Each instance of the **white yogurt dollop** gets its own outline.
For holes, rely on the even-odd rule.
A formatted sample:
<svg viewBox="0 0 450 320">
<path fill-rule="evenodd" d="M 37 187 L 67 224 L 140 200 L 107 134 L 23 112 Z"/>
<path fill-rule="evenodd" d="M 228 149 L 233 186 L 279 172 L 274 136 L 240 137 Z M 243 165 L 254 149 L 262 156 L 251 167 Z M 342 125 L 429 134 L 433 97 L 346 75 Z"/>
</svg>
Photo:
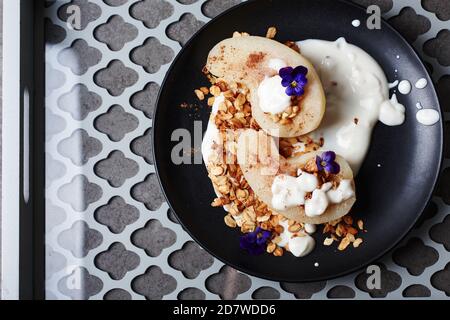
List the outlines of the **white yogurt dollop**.
<svg viewBox="0 0 450 320">
<path fill-rule="evenodd" d="M 417 121 L 422 124 L 427 126 L 431 126 L 435 124 L 440 121 L 440 116 L 439 112 L 433 109 L 422 109 L 417 112 L 416 117 Z"/>
<path fill-rule="evenodd" d="M 380 108 L 380 112 L 379 119 L 385 124 L 390 126 L 394 126 L 401 125 L 405 120 L 405 107 L 397 101 L 397 96 L 394 94 L 391 99 L 392 100 L 387 100 L 383 102 Z"/>
<path fill-rule="evenodd" d="M 419 79 L 416 83 L 415 86 L 418 89 L 424 89 L 428 84 L 427 80 L 424 78 Z"/>
<path fill-rule="evenodd" d="M 302 172 L 298 177 L 294 177 L 282 174 L 275 177 L 271 188 L 273 196 L 272 199 L 272 207 L 277 210 L 285 210 L 289 208 L 305 204 L 305 197 L 307 192 L 312 192 L 318 187 L 318 178 L 310 173 Z"/>
<path fill-rule="evenodd" d="M 287 220 L 283 221 L 280 221 L 279 225 L 283 226 L 283 232 L 279 235 L 281 240 L 276 244 L 280 247 L 284 247 L 288 246 L 290 251 L 294 256 L 299 257 L 303 257 L 311 253 L 315 246 L 315 240 L 310 235 L 306 234 L 293 233 L 288 230 L 289 226 L 288 221 Z"/>
<path fill-rule="evenodd" d="M 260 84 L 257 91 L 259 103 L 260 107 L 263 112 L 274 114 L 282 113 L 286 109 L 291 105 L 291 97 L 287 95 L 284 88 L 281 83 L 283 79 L 278 75 L 271 77 L 266 77 Z"/>
<path fill-rule="evenodd" d="M 314 234 L 317 230 L 317 226 L 314 224 L 312 224 L 306 223 L 304 227 L 306 233 L 307 232 L 309 234 Z"/>
<path fill-rule="evenodd" d="M 303 257 L 307 255 L 312 252 L 315 246 L 315 241 L 311 236 L 307 235 L 303 236 L 295 237 L 291 239 L 290 238 L 288 245 L 289 245 L 289 249 L 292 254 L 297 257 Z"/>
<path fill-rule="evenodd" d="M 223 94 L 216 97 L 213 104 L 211 113 L 207 128 L 203 138 L 201 148 L 203 159 L 205 164 L 208 164 L 211 155 L 213 151 L 213 146 L 216 142 L 216 144 L 221 144 L 221 140 L 220 133 L 215 123 L 214 124 L 214 119 L 218 111 L 219 105 L 225 101 Z"/>
<path fill-rule="evenodd" d="M 412 89 L 411 83 L 407 80 L 403 80 L 399 83 L 398 88 L 399 92 L 402 94 L 406 95 L 410 93 Z"/>
<path fill-rule="evenodd" d="M 310 217 L 314 217 L 322 215 L 327 209 L 330 204 L 338 204 L 349 199 L 354 196 L 355 193 L 352 185 L 351 180 L 345 179 L 340 182 L 340 183 L 337 189 L 332 189 L 332 184 L 329 182 L 322 185 L 320 189 L 316 189 L 312 194 L 312 198 L 305 201 L 305 212 L 306 216 Z"/>
<path fill-rule="evenodd" d="M 271 188 L 272 194 L 272 207 L 276 210 L 284 210 L 299 206 L 304 205 L 305 213 L 307 217 L 314 217 L 322 215 L 327 209 L 330 204 L 338 204 L 354 196 L 354 191 L 351 180 L 343 179 L 334 191 L 330 182 L 324 184 L 318 189 L 318 180 L 316 176 L 305 172 L 299 171 L 300 176 L 294 177 L 282 174 L 275 177 Z M 312 192 L 311 199 L 305 199 L 307 192 Z"/>
<path fill-rule="evenodd" d="M 361 21 L 357 19 L 356 19 L 352 21 L 352 25 L 355 27 L 359 27 L 361 25 Z"/>
<path fill-rule="evenodd" d="M 369 147 L 372 131 L 378 120 L 388 125 L 397 125 L 403 123 L 404 117 L 398 105 L 383 112 L 383 117 L 379 116 L 381 107 L 386 101 L 390 105 L 388 82 L 382 69 L 376 61 L 367 53 L 361 49 L 346 42 L 343 37 L 333 42 L 313 39 L 297 42 L 303 54 L 316 68 L 322 81 L 327 97 L 327 106 L 324 118 L 318 129 L 310 135 L 313 139 L 324 138 L 324 145 L 321 150 L 332 150 L 346 159 L 349 163 L 354 173 L 357 173 L 365 157 Z M 394 113 L 396 121 L 387 116 L 390 112 Z"/>
</svg>

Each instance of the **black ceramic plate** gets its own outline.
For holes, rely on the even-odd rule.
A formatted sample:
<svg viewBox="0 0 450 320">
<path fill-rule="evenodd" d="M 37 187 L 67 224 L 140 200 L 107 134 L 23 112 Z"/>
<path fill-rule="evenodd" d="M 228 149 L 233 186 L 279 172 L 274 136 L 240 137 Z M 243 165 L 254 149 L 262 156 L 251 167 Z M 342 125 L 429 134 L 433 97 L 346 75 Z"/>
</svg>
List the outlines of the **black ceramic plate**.
<svg viewBox="0 0 450 320">
<path fill-rule="evenodd" d="M 443 139 L 442 124 L 426 127 L 418 123 L 415 117 L 417 100 L 425 106 L 439 109 L 438 99 L 427 72 L 417 55 L 402 37 L 383 21 L 381 30 L 368 30 L 363 22 L 360 28 L 353 27 L 351 22 L 355 19 L 366 21 L 367 13 L 358 6 L 335 0 L 258 0 L 247 2 L 234 8 L 210 22 L 183 48 L 170 69 L 162 87 L 154 117 L 154 128 L 153 137 L 155 164 L 164 193 L 171 207 L 188 233 L 205 249 L 224 262 L 242 271 L 260 277 L 280 281 L 300 282 L 321 280 L 339 276 L 356 270 L 379 258 L 401 240 L 413 226 L 428 202 L 437 179 L 441 162 Z M 338 252 L 336 246 L 326 247 L 322 246 L 323 235 L 316 233 L 317 248 L 306 258 L 297 258 L 287 253 L 281 258 L 266 254 L 254 257 L 239 249 L 239 231 L 230 229 L 223 223 L 224 209 L 209 207 L 215 196 L 204 165 L 174 165 L 171 160 L 172 147 L 178 143 L 171 141 L 172 132 L 180 127 L 194 133 L 194 120 L 201 120 L 205 132 L 210 110 L 205 103 L 200 104 L 194 95 L 192 90 L 208 83 L 201 71 L 209 51 L 217 42 L 229 37 L 236 30 L 249 32 L 254 35 L 264 35 L 269 26 L 276 26 L 278 30 L 277 41 L 312 39 L 334 40 L 343 36 L 350 42 L 364 49 L 381 64 L 389 80 L 397 79 L 394 69 L 398 69 L 398 78 L 414 80 L 425 77 L 430 84 L 423 90 L 414 90 L 407 96 L 400 95 L 399 99 L 406 107 L 406 121 L 402 126 L 390 127 L 379 124 L 375 129 L 369 153 L 356 180 L 358 201 L 352 212 L 355 217 L 363 219 L 368 232 L 363 236 L 364 244 L 357 249 L 349 248 L 343 252 Z M 191 107 L 183 109 L 179 107 L 182 102 L 198 104 L 199 108 Z M 194 153 L 198 151 L 193 141 Z M 319 267 L 313 266 L 318 261 Z"/>
</svg>

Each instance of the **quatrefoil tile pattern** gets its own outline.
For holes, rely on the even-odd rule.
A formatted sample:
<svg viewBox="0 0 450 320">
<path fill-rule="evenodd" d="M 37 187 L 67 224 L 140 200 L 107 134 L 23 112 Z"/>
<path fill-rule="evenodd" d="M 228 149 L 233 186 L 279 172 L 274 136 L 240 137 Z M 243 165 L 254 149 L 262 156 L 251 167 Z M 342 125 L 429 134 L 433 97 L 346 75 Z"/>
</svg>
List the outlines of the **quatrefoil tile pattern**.
<svg viewBox="0 0 450 320">
<path fill-rule="evenodd" d="M 138 2 L 131 6 L 130 12 L 131 16 L 137 20 L 141 21 L 146 27 L 151 29 L 155 28 L 159 25 L 162 20 L 166 19 L 172 15 L 174 10 L 173 5 L 169 2 L 165 0 L 144 0 Z"/>
<path fill-rule="evenodd" d="M 193 34 L 201 28 L 204 24 L 204 22 L 197 20 L 195 16 L 189 13 L 187 13 L 181 17 L 179 21 L 172 24 L 167 28 L 167 33 L 169 38 L 176 41 L 180 43 L 181 46 L 184 46 L 188 40 L 192 37 Z"/>
<path fill-rule="evenodd" d="M 435 195 L 411 234 L 397 248 L 379 261 L 382 289 L 367 288 L 368 275 L 362 270 L 342 278 L 305 284 L 279 283 L 256 278 L 234 270 L 211 256 L 191 239 L 166 203 L 153 167 L 152 132 L 153 116 L 159 91 L 166 71 L 181 48 L 201 26 L 227 9 L 239 4 L 242 0 L 47 0 L 45 4 L 46 78 L 46 207 L 47 257 L 46 292 L 48 299 L 103 299 L 107 300 L 156 299 L 200 300 L 209 299 L 404 299 L 424 298 L 441 299 L 450 297 L 450 240 L 448 231 L 450 227 L 450 169 L 448 165 L 450 146 L 446 146 L 443 172 Z M 384 16 L 418 51 L 434 79 L 443 111 L 450 112 L 450 81 L 449 40 L 450 0 L 352 0 L 363 7 L 374 4 L 379 6 Z M 78 11 L 80 15 L 79 29 L 73 18 Z"/>
<path fill-rule="evenodd" d="M 74 165 L 79 166 L 83 166 L 88 162 L 90 158 L 94 157 L 100 153 L 102 149 L 102 143 L 97 139 L 92 137 L 83 129 L 78 129 L 69 137 L 61 141 L 58 145 L 58 150 L 61 155 L 71 160 Z"/>
<path fill-rule="evenodd" d="M 96 39 L 101 42 L 105 43 L 110 49 L 114 51 L 118 51 L 122 49 L 125 44 L 135 39 L 138 35 L 138 31 L 136 27 L 129 23 L 125 22 L 123 18 L 119 15 L 115 15 L 110 18 L 107 23 L 103 24 L 96 28 L 94 34 Z"/>
<path fill-rule="evenodd" d="M 118 105 L 114 105 L 109 109 L 107 113 L 100 115 L 95 121 L 95 126 L 97 130 L 106 134 L 112 141 L 117 142 L 122 140 L 125 136 L 125 135 L 134 130 L 138 127 L 139 122 L 137 117 L 132 114 L 126 112 L 123 107 Z"/>
<path fill-rule="evenodd" d="M 80 121 L 85 119 L 90 113 L 95 111 L 101 106 L 102 102 L 101 96 L 94 92 L 89 90 L 84 84 L 76 84 L 69 92 L 64 94 L 58 98 L 57 104 L 60 109 L 70 113 L 73 119 Z"/>
<path fill-rule="evenodd" d="M 170 229 L 163 226 L 160 221 L 156 220 L 150 220 L 144 227 L 134 232 L 131 238 L 134 245 L 144 250 L 145 250 L 146 254 L 152 257 L 156 257 L 160 255 L 164 249 L 171 247 L 176 241 L 176 236 L 175 232 Z"/>
<path fill-rule="evenodd" d="M 139 77 L 137 72 L 129 67 L 125 66 L 123 62 L 119 60 L 114 60 L 109 63 L 107 67 L 98 71 L 94 78 L 97 85 L 104 88 L 108 91 L 110 95 L 115 96 L 119 96 L 129 87 L 133 86 L 137 82 Z"/>
<path fill-rule="evenodd" d="M 201 271 L 205 270 L 212 266 L 214 260 L 212 256 L 202 249 L 195 243 L 191 241 L 185 243 L 181 249 L 174 252 L 169 256 L 169 264 L 175 269 L 181 271 L 186 278 L 191 279 L 195 279 L 199 275 Z"/>
<path fill-rule="evenodd" d="M 89 68 L 94 66 L 100 62 L 102 56 L 100 51 L 94 47 L 89 46 L 85 40 L 80 39 L 74 41 L 71 46 L 71 47 L 61 51 L 58 57 L 60 64 L 69 68 L 74 74 L 79 76 L 85 74 L 89 69 Z"/>
<path fill-rule="evenodd" d="M 139 210 L 135 207 L 129 204 L 127 204 L 123 198 L 119 196 L 115 196 L 107 204 L 100 207 L 96 210 L 95 214 L 95 218 L 99 223 L 108 227 L 111 232 L 115 234 L 119 234 L 124 231 L 127 226 L 137 221 L 139 217 Z"/>
<path fill-rule="evenodd" d="M 145 71 L 151 74 L 158 72 L 162 65 L 168 64 L 174 56 L 173 50 L 169 47 L 161 43 L 157 38 L 152 37 L 145 40 L 144 44 L 134 49 L 131 53 L 131 59 L 134 63 L 143 67 Z"/>
<path fill-rule="evenodd" d="M 70 251 L 74 257 L 79 258 L 87 257 L 86 256 L 89 252 L 89 251 L 99 246 L 102 242 L 102 237 L 101 233 L 96 230 L 90 228 L 86 222 L 79 220 L 73 224 L 70 228 L 61 232 L 58 237 L 58 241 L 61 246 L 66 249 Z"/>
<path fill-rule="evenodd" d="M 58 192 L 58 196 L 60 200 L 71 206 L 71 208 L 77 212 L 81 212 L 86 210 L 89 206 L 91 204 L 97 201 L 101 198 L 102 194 L 102 190 L 100 186 L 94 183 L 89 182 L 85 175 L 76 175 L 68 184 L 62 185 Z"/>
<path fill-rule="evenodd" d="M 108 273 L 111 278 L 115 280 L 119 280 L 123 278 L 128 272 L 133 270 L 138 267 L 140 263 L 140 259 L 138 255 L 131 251 L 127 250 L 123 244 L 118 242 L 111 245 L 107 251 L 102 252 L 98 254 L 95 260 L 95 263 L 98 268 Z"/>
<path fill-rule="evenodd" d="M 141 295 L 145 296 L 146 299 L 151 300 L 160 300 L 166 295 L 172 292 L 176 289 L 177 285 L 176 279 L 170 275 L 166 274 L 157 266 L 152 266 L 143 274 L 135 278 L 132 283 L 132 287 L 135 292 Z"/>
<path fill-rule="evenodd" d="M 138 173 L 139 169 L 139 165 L 133 160 L 125 157 L 122 151 L 114 151 L 105 159 L 98 162 L 95 167 L 95 171 L 98 176 L 102 178 L 107 180 L 111 186 L 115 187 L 119 187 L 123 185 L 127 179 L 134 177 Z"/>
</svg>

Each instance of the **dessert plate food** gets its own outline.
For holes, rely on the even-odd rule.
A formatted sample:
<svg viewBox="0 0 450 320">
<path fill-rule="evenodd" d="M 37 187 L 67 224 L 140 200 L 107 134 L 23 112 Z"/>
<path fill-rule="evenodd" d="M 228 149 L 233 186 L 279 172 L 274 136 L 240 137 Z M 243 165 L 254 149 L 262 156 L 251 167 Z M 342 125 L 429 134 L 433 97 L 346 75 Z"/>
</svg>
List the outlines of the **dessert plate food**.
<svg viewBox="0 0 450 320">
<path fill-rule="evenodd" d="M 398 243 L 416 223 L 430 198 L 438 176 L 442 157 L 443 129 L 439 104 L 432 82 L 422 62 L 403 38 L 384 21 L 375 29 L 365 24 L 369 16 L 362 8 L 343 1 L 257 0 L 244 3 L 219 16 L 204 27 L 186 44 L 171 67 L 162 86 L 154 116 L 153 131 L 154 160 L 161 186 L 170 206 L 187 232 L 206 250 L 229 265 L 253 275 L 279 281 L 297 282 L 323 280 L 352 272 L 376 260 Z"/>
</svg>

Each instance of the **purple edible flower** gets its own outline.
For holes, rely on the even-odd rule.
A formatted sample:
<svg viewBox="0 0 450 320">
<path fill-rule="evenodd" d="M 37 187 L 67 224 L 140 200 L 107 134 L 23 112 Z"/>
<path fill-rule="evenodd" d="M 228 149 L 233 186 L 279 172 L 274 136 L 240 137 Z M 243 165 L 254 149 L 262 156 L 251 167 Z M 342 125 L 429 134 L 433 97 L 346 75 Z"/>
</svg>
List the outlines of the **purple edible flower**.
<svg viewBox="0 0 450 320">
<path fill-rule="evenodd" d="M 319 172 L 324 170 L 329 173 L 332 174 L 337 174 L 340 172 L 340 168 L 339 164 L 335 161 L 336 157 L 335 153 L 331 151 L 327 151 L 322 154 L 322 157 L 317 156 L 316 159 L 316 164 L 318 168 Z"/>
<path fill-rule="evenodd" d="M 289 96 L 302 96 L 305 92 L 305 88 L 308 81 L 306 77 L 308 70 L 305 66 L 299 66 L 295 68 L 290 67 L 286 67 L 279 70 L 279 75 L 282 79 L 282 86 L 287 88 L 285 92 Z"/>
<path fill-rule="evenodd" d="M 259 255 L 265 252 L 266 248 L 266 244 L 271 236 L 271 232 L 262 229 L 258 226 L 255 231 L 241 236 L 240 241 L 240 245 L 241 249 L 247 250 L 251 255 Z"/>
</svg>

